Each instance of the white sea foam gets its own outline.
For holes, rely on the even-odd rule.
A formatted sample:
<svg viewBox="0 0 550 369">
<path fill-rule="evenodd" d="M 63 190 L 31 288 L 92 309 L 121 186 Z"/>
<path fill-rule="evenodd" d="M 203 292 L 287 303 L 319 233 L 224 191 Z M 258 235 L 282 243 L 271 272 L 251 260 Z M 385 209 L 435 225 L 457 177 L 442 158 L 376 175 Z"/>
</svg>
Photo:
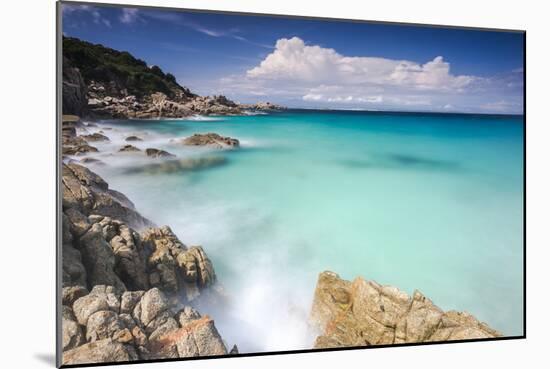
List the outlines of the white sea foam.
<svg viewBox="0 0 550 369">
<path fill-rule="evenodd" d="M 243 114 L 246 115 L 250 116 L 263 115 L 268 115 L 268 113 L 267 112 L 259 111 L 243 111 Z"/>
<path fill-rule="evenodd" d="M 215 265 L 219 280 L 229 298 L 229 306 L 218 306 L 198 301 L 195 306 L 204 314 L 208 314 L 214 318 L 219 332 L 229 345 L 237 344 L 240 352 L 259 352 L 285 350 L 306 349 L 311 347 L 315 336 L 308 326 L 307 319 L 314 289 L 314 281 L 318 268 L 311 268 L 307 260 L 302 261 L 303 269 L 292 267 L 296 262 L 291 259 L 293 243 L 286 238 L 285 232 L 273 231 L 272 217 L 240 204 L 235 204 L 227 201 L 210 203 L 203 200 L 197 193 L 194 200 L 185 202 L 181 209 L 171 209 L 170 216 L 172 228 L 180 238 L 189 244 L 204 244 Z M 260 238 L 256 235 L 265 231 L 274 237 L 268 240 Z M 194 195 L 183 190 L 182 197 L 188 198 Z"/>
<path fill-rule="evenodd" d="M 217 121 L 221 121 L 225 120 L 221 117 L 218 117 L 198 115 L 192 115 L 194 116 L 184 118 L 181 120 L 196 121 L 202 121 L 206 122 Z"/>
</svg>

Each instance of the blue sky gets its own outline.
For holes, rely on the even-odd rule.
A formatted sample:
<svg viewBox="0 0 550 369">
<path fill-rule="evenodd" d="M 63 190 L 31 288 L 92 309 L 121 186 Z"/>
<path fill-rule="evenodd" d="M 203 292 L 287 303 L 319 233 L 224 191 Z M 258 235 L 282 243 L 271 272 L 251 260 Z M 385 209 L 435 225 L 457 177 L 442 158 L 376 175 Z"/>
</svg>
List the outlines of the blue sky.
<svg viewBox="0 0 550 369">
<path fill-rule="evenodd" d="M 185 12 L 156 9 L 107 7 L 63 4 L 63 31 L 65 35 L 129 52 L 151 65 L 156 65 L 175 75 L 179 83 L 202 95 L 223 94 L 239 102 L 269 101 L 292 107 L 350 109 L 498 113 L 523 113 L 523 34 L 516 33 L 335 21 L 323 21 L 306 19 Z"/>
</svg>

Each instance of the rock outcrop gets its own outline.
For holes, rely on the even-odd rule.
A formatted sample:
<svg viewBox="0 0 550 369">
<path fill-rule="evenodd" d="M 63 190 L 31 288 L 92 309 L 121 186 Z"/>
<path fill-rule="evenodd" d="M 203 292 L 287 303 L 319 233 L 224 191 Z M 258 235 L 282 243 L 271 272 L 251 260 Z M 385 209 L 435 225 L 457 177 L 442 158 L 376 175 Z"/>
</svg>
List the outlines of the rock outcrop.
<svg viewBox="0 0 550 369">
<path fill-rule="evenodd" d="M 75 163 L 69 163 L 62 166 L 63 209 L 67 215 L 66 210 L 72 209 L 69 218 L 71 214 L 79 219 L 79 224 L 86 224 L 85 218 L 90 215 L 110 217 L 124 222 L 133 228 L 140 229 L 152 225 L 153 223 L 139 214 L 130 200 L 120 192 L 110 189 L 107 183 L 100 177 L 85 167 Z"/>
<path fill-rule="evenodd" d="M 62 264 L 63 278 L 61 327 L 64 364 L 83 364 L 210 355 L 226 355 L 227 349 L 217 330 L 212 319 L 199 313 L 188 305 L 204 293 L 209 297 L 217 292 L 208 290 L 217 282 L 212 264 L 200 246 L 186 247 L 168 226 L 158 227 L 138 213 L 132 203 L 121 193 L 111 189 L 101 177 L 79 164 L 63 164 L 62 179 L 63 192 L 62 239 Z"/>
<path fill-rule="evenodd" d="M 96 285 L 90 293 L 79 298 L 71 306 L 63 305 L 63 364 L 70 364 L 127 361 L 142 359 L 177 358 L 184 357 L 227 354 L 227 349 L 211 318 L 204 316 L 189 306 L 183 306 L 174 314 L 174 306 L 160 289 L 152 288 L 146 291 L 118 292 L 114 286 Z"/>
<path fill-rule="evenodd" d="M 86 112 L 87 104 L 87 87 L 81 74 L 78 68 L 74 67 L 70 60 L 63 56 L 62 77 L 62 110 L 63 114 L 70 114 L 82 116 Z"/>
<path fill-rule="evenodd" d="M 367 281 L 360 277 L 351 282 L 343 280 L 336 274 L 331 272 L 323 272 L 319 276 L 310 317 L 310 324 L 321 333 L 314 342 L 314 348 L 324 348 L 343 347 L 458 340 L 497 337 L 501 334 L 465 312 L 443 311 L 417 290 L 412 297 L 394 287 L 380 285 L 373 281 Z"/>
<path fill-rule="evenodd" d="M 270 102 L 259 102 L 255 104 L 242 104 L 241 106 L 242 108 L 247 110 L 248 111 L 260 111 L 264 112 L 271 111 L 278 111 L 285 110 L 286 108 L 280 105 L 275 104 Z"/>
<path fill-rule="evenodd" d="M 174 234 L 168 226 L 157 228 L 150 228 L 144 231 L 141 235 L 142 242 L 145 247 L 152 251 L 147 260 L 151 272 L 149 276 L 149 280 L 151 285 L 170 292 L 184 291 L 187 301 L 191 301 L 200 295 L 200 291 L 214 284 L 216 280 L 216 276 L 212 264 L 200 246 L 194 246 L 188 249 Z"/>
<path fill-rule="evenodd" d="M 195 134 L 182 140 L 182 144 L 189 146 L 205 146 L 207 147 L 224 149 L 231 148 L 237 148 L 240 144 L 238 140 L 234 138 L 221 136 L 215 133 L 207 133 L 205 134 Z"/>
<path fill-rule="evenodd" d="M 88 144 L 88 142 L 85 138 L 85 136 L 77 136 L 77 128 L 84 126 L 77 115 L 62 115 L 62 155 L 84 155 L 89 153 L 98 152 L 97 148 Z"/>
</svg>

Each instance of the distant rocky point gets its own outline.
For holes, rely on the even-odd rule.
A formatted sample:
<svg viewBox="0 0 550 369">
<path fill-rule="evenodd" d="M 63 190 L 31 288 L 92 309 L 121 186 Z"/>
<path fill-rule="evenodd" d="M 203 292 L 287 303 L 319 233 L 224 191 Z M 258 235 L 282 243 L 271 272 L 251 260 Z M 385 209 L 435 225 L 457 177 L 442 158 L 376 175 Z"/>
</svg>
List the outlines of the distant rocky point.
<svg viewBox="0 0 550 369">
<path fill-rule="evenodd" d="M 250 111 L 276 111 L 285 110 L 286 108 L 280 105 L 268 102 L 259 102 L 255 104 L 240 104 L 241 108 Z"/>
<path fill-rule="evenodd" d="M 285 109 L 281 106 L 267 102 L 252 104 L 237 104 L 223 95 L 213 96 L 200 96 L 191 92 L 188 88 L 179 85 L 172 74 L 163 72 L 158 66 L 149 67 L 147 63 L 134 57 L 129 53 L 115 50 L 104 46 L 83 41 L 76 38 L 63 37 L 63 114 L 73 114 L 98 118 L 141 119 L 165 117 L 170 118 L 178 118 L 196 115 L 239 115 L 249 111 L 272 111 Z"/>
<path fill-rule="evenodd" d="M 443 311 L 417 290 L 412 297 L 392 286 L 383 286 L 373 281 L 367 281 L 360 277 L 351 282 L 341 279 L 336 273 L 325 271 L 319 276 L 310 317 L 310 324 L 321 333 L 314 342 L 314 348 L 326 348 L 393 344 L 460 340 L 499 337 L 500 333 L 466 312 Z"/>
</svg>

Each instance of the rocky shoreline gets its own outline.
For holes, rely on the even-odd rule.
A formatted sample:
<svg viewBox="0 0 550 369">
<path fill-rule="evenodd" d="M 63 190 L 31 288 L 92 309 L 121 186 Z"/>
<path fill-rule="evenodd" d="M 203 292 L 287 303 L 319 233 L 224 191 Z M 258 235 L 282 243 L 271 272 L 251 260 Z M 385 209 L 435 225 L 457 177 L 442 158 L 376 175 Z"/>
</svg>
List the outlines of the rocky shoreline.
<svg viewBox="0 0 550 369">
<path fill-rule="evenodd" d="M 91 135 L 77 135 L 77 128 L 83 125 L 77 117 L 65 116 L 63 120 L 63 153 L 66 157 L 62 166 L 62 309 L 62 334 L 63 364 L 77 364 L 226 354 L 238 352 L 236 346 L 228 351 L 228 343 L 223 341 L 212 319 L 196 311 L 191 304 L 199 299 L 221 304 L 226 298 L 219 287 L 213 265 L 201 246 L 188 246 L 181 242 L 168 226 L 159 227 L 139 213 L 132 202 L 123 194 L 113 189 L 98 175 L 87 168 L 86 164 L 97 164 L 97 161 L 87 161 L 86 154 L 99 151 L 88 143 Z M 162 150 L 148 149 L 145 155 L 156 161 Z M 72 158 L 86 156 L 78 162 Z"/>
<path fill-rule="evenodd" d="M 314 348 L 328 348 L 400 344 L 404 343 L 439 342 L 500 337 L 501 333 L 480 322 L 468 312 L 443 311 L 420 292 L 416 290 L 411 297 L 394 286 L 383 286 L 373 281 L 368 281 L 359 277 L 350 282 L 342 279 L 335 273 L 327 271 L 319 275 L 310 316 L 310 324 L 320 332 L 314 343 Z"/>
<path fill-rule="evenodd" d="M 71 163 L 63 165 L 63 267 L 62 312 L 63 364 L 72 364 L 205 355 L 225 355 L 227 350 L 212 320 L 207 316 L 202 316 L 188 304 L 198 298 L 223 299 L 223 295 L 215 288 L 216 276 L 211 263 L 201 246 L 186 247 L 168 227 L 157 227 L 138 213 L 130 202 L 121 193 L 111 190 L 101 178 L 81 165 Z"/>
<path fill-rule="evenodd" d="M 84 123 L 76 116 L 63 116 L 62 132 L 64 160 L 62 166 L 62 296 L 62 344 L 64 364 L 75 364 L 215 355 L 238 354 L 237 342 L 225 342 L 219 333 L 212 318 L 197 311 L 193 306 L 199 300 L 214 304 L 227 304 L 229 300 L 217 282 L 214 266 L 201 246 L 186 246 L 168 226 L 158 226 L 140 214 L 132 202 L 122 193 L 110 188 L 105 180 L 88 168 L 102 163 L 92 156 L 99 151 L 94 142 L 111 144 L 108 137 L 97 132 L 91 133 L 86 130 L 96 125 L 92 122 Z M 326 348 L 459 340 L 497 337 L 501 334 L 467 313 L 444 312 L 418 291 L 409 296 L 396 288 L 357 278 L 351 282 L 343 280 L 335 273 L 323 272 L 319 276 L 308 325 L 319 334 L 312 344 L 312 348 Z M 195 170 L 223 164 L 222 157 L 206 157 L 179 159 L 172 154 L 155 148 L 139 149 L 129 144 L 118 150 L 118 155 L 138 155 L 152 163 L 140 166 L 139 170 L 150 173 Z M 214 149 L 231 150 L 239 148 L 239 140 L 212 133 L 192 135 L 184 139 L 172 140 L 177 144 Z M 126 142 L 138 143 L 143 140 L 135 135 L 126 137 Z"/>
</svg>

